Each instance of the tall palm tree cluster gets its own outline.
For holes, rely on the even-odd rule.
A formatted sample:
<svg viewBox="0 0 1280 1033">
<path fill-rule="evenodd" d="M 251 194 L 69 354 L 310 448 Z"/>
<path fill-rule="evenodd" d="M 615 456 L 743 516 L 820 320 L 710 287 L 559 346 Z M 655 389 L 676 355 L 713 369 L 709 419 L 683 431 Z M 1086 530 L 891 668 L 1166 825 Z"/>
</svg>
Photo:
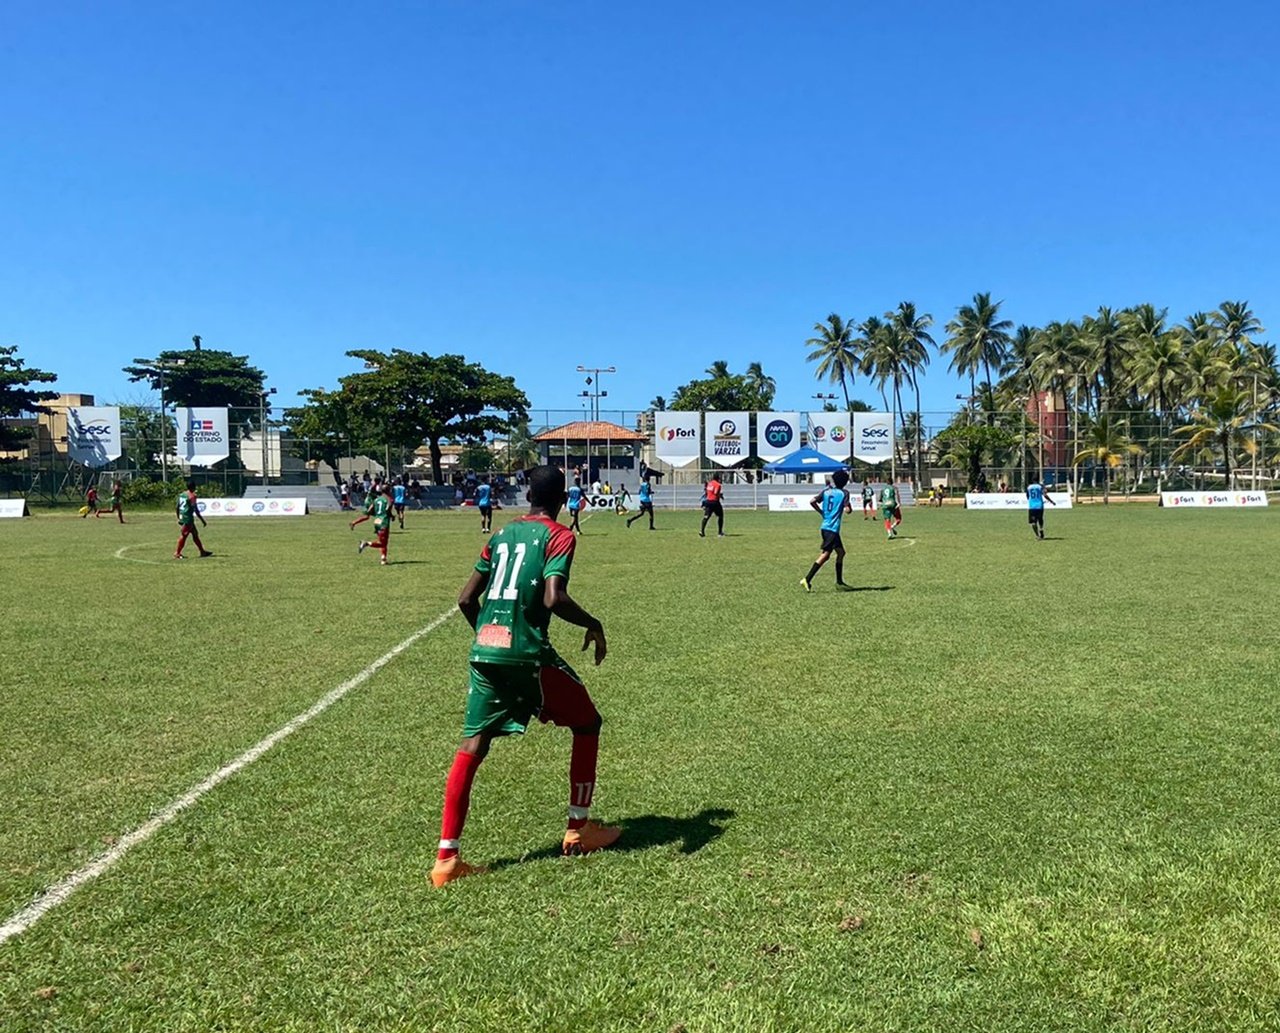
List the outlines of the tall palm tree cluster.
<svg viewBox="0 0 1280 1033">
<path fill-rule="evenodd" d="M 1212 312 L 1194 312 L 1181 323 L 1170 323 L 1167 310 L 1148 304 L 1117 310 L 1101 306 L 1095 314 L 1039 327 L 1017 326 L 1000 315 L 1001 302 L 979 292 L 944 326 L 948 336 L 938 350 L 950 356 L 949 370 L 969 379 L 968 420 L 980 411 L 990 426 L 998 411 L 1025 411 L 1026 399 L 1039 392 L 1081 414 L 1090 446 L 1076 459 L 1115 467 L 1126 453 L 1152 445 L 1149 428 L 1170 427 L 1170 459 L 1222 465 L 1229 484 L 1231 469 L 1242 454 L 1252 455 L 1259 433 L 1275 433 L 1263 417 L 1280 401 L 1280 373 L 1275 346 L 1257 340 L 1265 330 L 1246 301 L 1224 301 Z M 852 324 L 834 313 L 814 327 L 815 335 L 805 341 L 818 378 L 840 386 L 848 405 L 850 388 L 859 375 L 877 386 L 887 409 L 891 388 L 895 412 L 902 413 L 901 388 L 907 384 L 916 392 L 915 434 L 919 434 L 919 382 L 935 343 L 928 331 L 934 320 L 905 301 L 893 311 Z M 1129 439 L 1129 431 L 1139 424 L 1149 431 L 1141 446 Z"/>
</svg>

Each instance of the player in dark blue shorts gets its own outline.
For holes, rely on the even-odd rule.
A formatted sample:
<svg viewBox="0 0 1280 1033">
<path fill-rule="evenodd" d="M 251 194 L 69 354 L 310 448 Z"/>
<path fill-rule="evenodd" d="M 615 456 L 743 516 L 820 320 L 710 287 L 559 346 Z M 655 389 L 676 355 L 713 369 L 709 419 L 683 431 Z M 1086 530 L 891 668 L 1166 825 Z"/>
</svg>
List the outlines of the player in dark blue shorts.
<svg viewBox="0 0 1280 1033">
<path fill-rule="evenodd" d="M 836 584 L 840 587 L 848 587 L 843 578 L 843 565 L 845 551 L 840 534 L 844 514 L 853 512 L 846 486 L 850 477 L 845 470 L 837 470 L 832 477 L 832 485 L 811 500 L 810 506 L 823 517 L 821 528 L 822 541 L 819 555 L 808 573 L 802 580 L 802 587 L 808 592 L 812 590 L 812 579 L 834 553 L 836 559 Z"/>
<path fill-rule="evenodd" d="M 1038 540 L 1044 540 L 1044 507 L 1046 499 L 1051 505 L 1057 505 L 1048 495 L 1043 486 L 1038 479 L 1027 486 L 1025 490 L 1028 501 L 1028 521 Z"/>
</svg>

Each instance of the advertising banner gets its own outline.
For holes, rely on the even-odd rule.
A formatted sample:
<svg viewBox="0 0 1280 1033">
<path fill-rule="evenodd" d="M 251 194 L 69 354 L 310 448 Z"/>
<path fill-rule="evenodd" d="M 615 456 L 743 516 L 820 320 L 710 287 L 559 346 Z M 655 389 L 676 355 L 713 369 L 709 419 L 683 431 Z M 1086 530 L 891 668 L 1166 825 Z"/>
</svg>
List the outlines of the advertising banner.
<svg viewBox="0 0 1280 1033">
<path fill-rule="evenodd" d="M 813 496 L 811 492 L 804 494 L 769 494 L 768 499 L 768 507 L 770 512 L 797 512 L 809 510 L 809 501 Z"/>
<path fill-rule="evenodd" d="M 656 457 L 671 466 L 682 467 L 699 460 L 701 456 L 701 412 L 677 412 L 663 411 L 655 413 L 656 428 L 655 433 Z"/>
<path fill-rule="evenodd" d="M 759 412 L 757 416 L 757 455 L 767 462 L 774 462 L 781 459 L 800 448 L 799 417 L 798 412 Z"/>
<path fill-rule="evenodd" d="M 17 498 L 15 499 L 0 499 L 0 518 L 20 518 L 27 515 L 27 508 L 25 498 Z"/>
<path fill-rule="evenodd" d="M 228 409 L 224 407 L 176 407 L 175 414 L 178 431 L 177 457 L 187 465 L 201 467 L 211 466 L 229 457 L 229 432 Z"/>
<path fill-rule="evenodd" d="M 1161 506 L 1167 508 L 1219 508 L 1264 507 L 1268 505 L 1268 498 L 1264 491 L 1234 491 L 1161 492 Z"/>
<path fill-rule="evenodd" d="M 707 456 L 712 463 L 722 466 L 731 466 L 750 456 L 749 435 L 749 414 L 745 412 L 706 412 L 706 424 L 708 441 Z"/>
<path fill-rule="evenodd" d="M 1027 511 L 1028 501 L 1025 494 L 1010 492 L 1004 493 L 966 493 L 965 498 L 966 509 L 983 510 L 1008 510 Z M 1069 492 L 1046 492 L 1046 511 L 1072 508 L 1072 499 Z"/>
<path fill-rule="evenodd" d="M 307 513 L 306 498 L 274 498 L 234 499 L 215 498 L 206 500 L 202 499 L 198 501 L 198 509 L 204 517 L 221 516 L 301 516 Z"/>
<path fill-rule="evenodd" d="M 850 414 L 843 412 L 809 412 L 807 416 L 809 430 L 810 446 L 817 451 L 836 459 L 847 460 L 851 453 L 851 432 L 852 424 Z"/>
<path fill-rule="evenodd" d="M 122 455 L 120 415 L 119 407 L 82 407 L 68 407 L 67 414 L 67 437 L 69 458 L 73 461 L 89 467 L 103 467 Z"/>
<path fill-rule="evenodd" d="M 853 458 L 867 463 L 878 464 L 887 461 L 892 457 L 894 444 L 894 434 L 892 414 L 880 412 L 858 412 L 853 414 Z"/>
</svg>

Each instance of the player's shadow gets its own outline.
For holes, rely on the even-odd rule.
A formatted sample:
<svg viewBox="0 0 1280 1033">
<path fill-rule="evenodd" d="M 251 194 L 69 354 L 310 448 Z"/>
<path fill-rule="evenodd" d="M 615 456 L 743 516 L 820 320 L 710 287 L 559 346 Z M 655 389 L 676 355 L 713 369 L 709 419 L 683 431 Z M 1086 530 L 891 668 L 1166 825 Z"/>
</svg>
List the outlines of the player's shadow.
<svg viewBox="0 0 1280 1033">
<path fill-rule="evenodd" d="M 705 808 L 697 814 L 685 817 L 676 817 L 652 814 L 622 819 L 619 823 L 623 829 L 622 837 L 615 846 L 608 848 L 609 853 L 638 851 L 676 843 L 679 854 L 694 854 L 725 832 L 721 824 L 736 816 L 733 810 L 722 808 Z M 560 856 L 561 850 L 557 845 L 532 852 L 514 858 L 505 858 L 489 863 L 488 867 L 493 870 L 522 863 L 548 859 Z"/>
<path fill-rule="evenodd" d="M 1063 537 L 1057 536 L 1047 536 L 1040 540 L 1045 541 L 1060 541 L 1065 540 Z"/>
<path fill-rule="evenodd" d="M 893 590 L 895 586 L 882 585 L 880 586 L 844 586 L 846 587 L 836 586 L 839 592 L 853 593 L 860 592 L 884 592 Z"/>
</svg>

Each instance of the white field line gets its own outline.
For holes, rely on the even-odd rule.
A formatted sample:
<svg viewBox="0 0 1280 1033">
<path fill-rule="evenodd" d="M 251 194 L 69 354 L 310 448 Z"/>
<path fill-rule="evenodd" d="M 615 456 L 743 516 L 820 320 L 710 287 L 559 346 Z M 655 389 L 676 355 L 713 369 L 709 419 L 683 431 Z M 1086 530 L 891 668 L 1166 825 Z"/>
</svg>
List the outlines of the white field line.
<svg viewBox="0 0 1280 1033">
<path fill-rule="evenodd" d="M 437 629 L 458 612 L 456 608 L 450 608 L 391 649 L 351 678 L 320 698 L 317 702 L 164 807 L 143 824 L 120 837 L 111 848 L 49 888 L 31 903 L 14 914 L 0 926 L 0 945 L 28 930 L 47 913 L 67 900 L 76 890 L 109 870 L 133 848 L 143 843 L 219 785 L 262 756 L 283 740 L 321 714 L 422 638 Z"/>
<path fill-rule="evenodd" d="M 148 547 L 156 547 L 164 543 L 135 543 L 120 547 L 114 554 L 114 558 L 126 561 L 154 565 L 165 565 L 161 561 L 135 558 L 130 556 L 125 555 L 126 551 L 137 548 Z"/>
</svg>

